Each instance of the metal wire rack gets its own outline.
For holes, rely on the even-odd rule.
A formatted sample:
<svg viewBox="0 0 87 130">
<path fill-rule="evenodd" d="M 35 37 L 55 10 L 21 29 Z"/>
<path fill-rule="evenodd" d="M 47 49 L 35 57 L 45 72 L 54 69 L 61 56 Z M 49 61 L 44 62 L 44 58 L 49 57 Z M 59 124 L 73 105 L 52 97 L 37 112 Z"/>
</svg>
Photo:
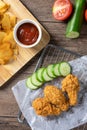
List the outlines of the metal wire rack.
<svg viewBox="0 0 87 130">
<path fill-rule="evenodd" d="M 60 61 L 69 61 L 80 57 L 83 55 L 78 54 L 62 48 L 52 44 L 48 44 L 42 52 L 40 57 L 35 68 L 34 72 L 39 68 L 43 66 L 45 67 L 50 64 L 57 63 Z M 19 109 L 18 117 L 18 121 L 21 123 L 27 124 L 28 125 L 27 121 L 26 120 L 23 116 L 21 111 Z M 86 128 L 84 124 L 82 127 L 81 125 L 81 130 L 86 130 L 87 128 L 87 126 Z M 78 130 L 79 130 L 80 127 L 78 127 Z M 73 130 L 75 130 L 74 128 Z"/>
</svg>

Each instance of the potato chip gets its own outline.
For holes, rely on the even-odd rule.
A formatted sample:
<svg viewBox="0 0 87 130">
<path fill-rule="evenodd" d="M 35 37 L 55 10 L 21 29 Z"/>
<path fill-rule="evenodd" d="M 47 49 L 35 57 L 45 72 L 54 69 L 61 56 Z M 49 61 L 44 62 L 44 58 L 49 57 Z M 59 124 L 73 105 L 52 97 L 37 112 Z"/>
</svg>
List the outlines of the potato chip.
<svg viewBox="0 0 87 130">
<path fill-rule="evenodd" d="M 14 40 L 13 35 L 13 31 L 10 31 L 10 33 L 6 35 L 4 39 L 3 38 L 3 43 L 6 42 L 11 44 L 11 48 L 15 48 L 16 46 L 16 42 Z"/>
<path fill-rule="evenodd" d="M 13 56 L 13 51 L 10 47 L 10 44 L 9 43 L 5 43 L 1 45 L 0 46 L 0 64 L 6 64 Z"/>
<path fill-rule="evenodd" d="M 17 21 L 17 18 L 15 16 L 11 16 L 10 18 L 11 26 L 14 27 Z"/>
<path fill-rule="evenodd" d="M 8 14 L 4 14 L 4 16 L 1 22 L 2 28 L 3 29 L 6 31 L 9 31 L 11 29 L 10 16 Z"/>
<path fill-rule="evenodd" d="M 14 55 L 18 55 L 19 54 L 18 47 L 17 45 L 15 49 L 14 47 L 14 51 L 13 49 L 14 52 Z"/>
<path fill-rule="evenodd" d="M 5 38 L 7 34 L 5 32 L 1 31 L 0 32 L 0 42 L 1 44 L 4 38 Z"/>
<path fill-rule="evenodd" d="M 6 5 L 6 3 L 5 3 L 1 0 L 0 1 L 0 9 L 4 8 Z"/>
<path fill-rule="evenodd" d="M 1 0 L 0 1 L 0 14 L 1 14 L 5 13 L 9 8 L 11 6 L 5 3 Z"/>
<path fill-rule="evenodd" d="M 16 61 L 16 57 L 18 54 L 18 48 L 15 41 L 14 42 L 13 33 L 13 28 L 15 25 L 17 21 L 16 17 L 11 13 L 9 12 L 5 12 L 9 9 L 9 5 L 5 3 L 1 0 L 0 1 L 0 65 L 3 65 L 7 63 L 12 59 L 15 59 Z"/>
<path fill-rule="evenodd" d="M 15 17 L 11 12 L 7 12 L 6 15 L 7 13 L 10 17 L 10 21 L 12 28 L 14 27 L 17 21 L 16 15 Z"/>
</svg>

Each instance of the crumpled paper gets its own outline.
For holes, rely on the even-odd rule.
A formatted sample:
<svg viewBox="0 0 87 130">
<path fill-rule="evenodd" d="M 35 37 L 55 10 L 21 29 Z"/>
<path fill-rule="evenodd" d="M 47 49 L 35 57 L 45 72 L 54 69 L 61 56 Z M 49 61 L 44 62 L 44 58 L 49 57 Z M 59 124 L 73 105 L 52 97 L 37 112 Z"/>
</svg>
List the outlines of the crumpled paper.
<svg viewBox="0 0 87 130">
<path fill-rule="evenodd" d="M 71 107 L 68 111 L 69 112 L 64 112 L 59 116 L 54 116 L 46 117 L 38 116 L 36 115 L 34 110 L 32 106 L 32 102 L 35 98 L 44 96 L 43 95 L 43 91 L 44 87 L 48 84 L 52 84 L 58 86 L 56 87 L 61 87 L 61 80 L 63 79 L 59 79 L 59 78 L 52 81 L 43 85 L 43 87 L 37 90 L 31 90 L 26 87 L 26 79 L 19 82 L 12 88 L 13 93 L 19 106 L 19 107 L 23 114 L 25 118 L 29 124 L 32 129 L 33 130 L 68 130 L 80 125 L 81 125 L 87 122 L 87 56 L 82 56 L 82 57 L 69 62 L 72 67 L 72 73 L 78 77 L 80 84 L 80 91 L 78 97 L 78 103 L 75 107 Z"/>
</svg>

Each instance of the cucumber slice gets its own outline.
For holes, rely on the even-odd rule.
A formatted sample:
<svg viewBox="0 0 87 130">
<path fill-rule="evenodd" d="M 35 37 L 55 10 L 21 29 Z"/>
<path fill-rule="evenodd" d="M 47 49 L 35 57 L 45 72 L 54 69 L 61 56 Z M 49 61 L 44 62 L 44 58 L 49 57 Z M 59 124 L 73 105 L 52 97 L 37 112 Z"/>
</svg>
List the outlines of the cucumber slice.
<svg viewBox="0 0 87 130">
<path fill-rule="evenodd" d="M 32 84 L 38 87 L 42 85 L 44 83 L 40 82 L 37 78 L 37 76 L 36 72 L 31 76 L 31 80 Z"/>
<path fill-rule="evenodd" d="M 41 82 L 44 82 L 42 77 L 42 73 L 45 68 L 39 68 L 41 69 L 37 70 L 36 75 L 37 75 L 37 79 Z"/>
<path fill-rule="evenodd" d="M 53 72 L 55 76 L 61 76 L 61 74 L 59 70 L 59 68 L 60 64 L 55 64 L 53 68 L 54 71 Z"/>
<path fill-rule="evenodd" d="M 39 88 L 37 86 L 33 85 L 31 81 L 31 77 L 29 77 L 26 81 L 26 86 L 31 89 L 33 90 Z"/>
<path fill-rule="evenodd" d="M 47 74 L 50 76 L 48 77 L 55 78 L 56 77 L 53 72 L 53 69 L 54 65 L 52 64 L 53 65 L 49 65 L 47 68 Z"/>
<path fill-rule="evenodd" d="M 44 81 L 50 81 L 54 78 L 52 78 L 47 74 L 47 69 L 45 68 L 42 73 L 42 77 Z"/>
<path fill-rule="evenodd" d="M 59 71 L 62 76 L 66 76 L 71 73 L 71 65 L 70 67 L 69 63 L 65 62 L 61 62 L 59 66 Z"/>
</svg>

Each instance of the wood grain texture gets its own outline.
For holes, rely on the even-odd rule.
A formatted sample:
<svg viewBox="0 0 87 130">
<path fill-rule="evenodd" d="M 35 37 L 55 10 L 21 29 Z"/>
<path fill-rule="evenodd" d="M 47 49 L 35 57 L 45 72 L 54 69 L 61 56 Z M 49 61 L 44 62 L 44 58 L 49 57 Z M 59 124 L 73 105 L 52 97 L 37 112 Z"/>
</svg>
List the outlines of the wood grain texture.
<svg viewBox="0 0 87 130">
<path fill-rule="evenodd" d="M 13 117 L 9 116 L 11 117 L 7 116 L 5 117 L 0 117 L 0 130 L 32 130 L 26 126 L 28 125 L 19 124 L 17 121 L 16 117 Z"/>
<path fill-rule="evenodd" d="M 47 45 L 50 40 L 50 37 L 48 33 L 41 25 L 34 17 L 22 4 L 19 0 L 13 0 L 15 1 L 9 0 L 5 0 L 3 1 L 9 4 L 10 4 L 10 8 L 9 11 L 11 12 L 17 17 L 18 21 L 24 19 L 30 19 L 36 21 L 40 26 L 42 30 L 42 38 L 38 45 L 32 48 L 28 49 L 26 49 L 19 47 L 19 56 L 18 54 L 17 59 L 5 65 L 0 66 L 0 73 L 1 71 L 2 75 L 0 75 L 0 86 L 1 86 L 6 82 L 16 73 L 32 58 L 41 50 Z"/>
<path fill-rule="evenodd" d="M 66 23 L 62 22 L 59 22 L 53 19 L 52 12 L 52 6 L 54 1 L 52 0 L 46 1 L 48 0 L 21 0 L 23 3 L 30 11 L 39 21 L 46 29 L 50 34 L 51 36 L 51 43 L 54 43 L 54 41 L 57 45 L 62 47 L 84 55 L 87 54 L 87 23 L 83 23 L 83 26 L 82 26 L 80 38 L 74 40 L 65 38 Z M 4 85 L 3 88 L 0 89 L 0 130 L 31 130 L 28 126 L 18 123 L 17 118 L 18 110 L 18 106 L 12 93 L 11 89 L 13 85 L 14 85 L 20 80 L 24 79 L 33 72 L 35 66 L 40 55 L 40 52 L 39 55 L 35 56 L 35 58 L 30 61 L 22 70 L 18 72 L 14 78 L 9 81 L 9 83 Z M 87 124 L 85 125 L 83 125 L 78 128 L 72 129 L 75 130 L 87 130 Z M 9 1 L 13 1 L 15 0 L 11 0 Z M 72 1 L 73 3 L 73 0 Z"/>
</svg>

